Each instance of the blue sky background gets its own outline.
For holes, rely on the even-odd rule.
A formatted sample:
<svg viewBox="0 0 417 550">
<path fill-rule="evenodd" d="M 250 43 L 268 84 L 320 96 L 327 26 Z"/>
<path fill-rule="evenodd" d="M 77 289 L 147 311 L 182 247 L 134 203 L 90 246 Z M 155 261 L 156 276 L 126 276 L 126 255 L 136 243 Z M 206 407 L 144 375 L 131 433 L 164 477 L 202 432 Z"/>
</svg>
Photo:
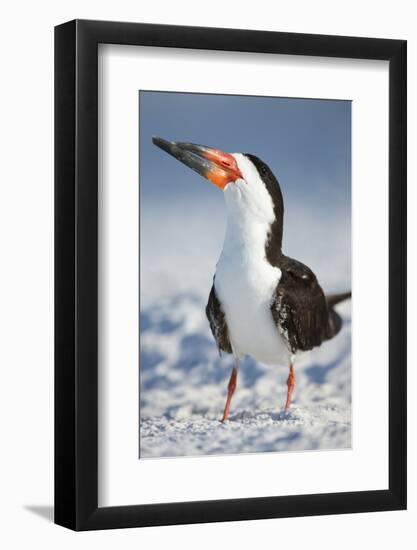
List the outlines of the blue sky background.
<svg viewBox="0 0 417 550">
<path fill-rule="evenodd" d="M 222 192 L 192 171 L 153 145 L 151 139 L 154 134 L 170 140 L 192 142 L 210 146 L 229 152 L 254 153 L 268 164 L 281 184 L 285 208 L 284 231 L 284 252 L 308 264 L 333 289 L 350 284 L 351 148 L 351 101 L 341 101 L 140 91 L 139 95 L 140 126 L 141 270 L 141 297 L 157 296 L 166 291 L 174 292 L 186 270 L 189 285 L 207 290 L 221 249 L 225 218 Z"/>
</svg>

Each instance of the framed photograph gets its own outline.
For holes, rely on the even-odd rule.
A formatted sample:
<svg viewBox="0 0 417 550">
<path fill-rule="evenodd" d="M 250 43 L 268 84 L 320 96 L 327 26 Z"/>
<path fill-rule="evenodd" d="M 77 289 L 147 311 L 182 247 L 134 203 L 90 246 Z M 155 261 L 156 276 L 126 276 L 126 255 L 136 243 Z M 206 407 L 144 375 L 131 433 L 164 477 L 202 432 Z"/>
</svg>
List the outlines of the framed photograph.
<svg viewBox="0 0 417 550">
<path fill-rule="evenodd" d="M 55 28 L 55 522 L 75 530 L 83 530 L 393 510 L 406 508 L 406 41 L 396 40 L 75 20 Z"/>
</svg>

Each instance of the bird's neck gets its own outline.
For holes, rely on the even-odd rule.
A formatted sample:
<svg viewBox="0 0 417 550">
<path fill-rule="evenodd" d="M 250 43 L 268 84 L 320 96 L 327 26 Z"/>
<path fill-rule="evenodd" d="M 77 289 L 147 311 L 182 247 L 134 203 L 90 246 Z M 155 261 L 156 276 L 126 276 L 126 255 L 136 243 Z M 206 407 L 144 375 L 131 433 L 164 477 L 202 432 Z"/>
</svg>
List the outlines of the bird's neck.
<svg viewBox="0 0 417 550">
<path fill-rule="evenodd" d="M 271 223 L 260 220 L 253 216 L 247 215 L 234 215 L 231 213 L 228 217 L 226 230 L 222 253 L 222 257 L 239 257 L 245 264 L 257 264 L 267 261 L 273 265 L 277 265 L 276 260 L 281 256 L 282 224 L 279 226 L 275 222 Z"/>
</svg>

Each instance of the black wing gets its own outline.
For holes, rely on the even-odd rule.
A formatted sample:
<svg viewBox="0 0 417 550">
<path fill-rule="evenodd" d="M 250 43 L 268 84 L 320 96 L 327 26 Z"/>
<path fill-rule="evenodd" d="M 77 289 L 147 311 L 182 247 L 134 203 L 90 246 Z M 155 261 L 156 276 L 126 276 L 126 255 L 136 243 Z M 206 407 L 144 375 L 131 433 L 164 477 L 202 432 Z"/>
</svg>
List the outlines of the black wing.
<svg viewBox="0 0 417 550">
<path fill-rule="evenodd" d="M 216 342 L 219 352 L 223 351 L 232 354 L 232 349 L 229 338 L 225 315 L 222 309 L 221 304 L 216 295 L 214 284 L 213 283 L 206 308 L 206 315 L 209 321 L 211 331 Z"/>
<path fill-rule="evenodd" d="M 292 352 L 309 350 L 334 336 L 339 332 L 342 322 L 340 316 L 329 306 L 323 291 L 319 284 L 315 275 L 307 266 L 283 255 L 280 260 L 281 278 L 275 292 L 271 306 L 272 316 L 281 333 L 285 338 Z"/>
</svg>

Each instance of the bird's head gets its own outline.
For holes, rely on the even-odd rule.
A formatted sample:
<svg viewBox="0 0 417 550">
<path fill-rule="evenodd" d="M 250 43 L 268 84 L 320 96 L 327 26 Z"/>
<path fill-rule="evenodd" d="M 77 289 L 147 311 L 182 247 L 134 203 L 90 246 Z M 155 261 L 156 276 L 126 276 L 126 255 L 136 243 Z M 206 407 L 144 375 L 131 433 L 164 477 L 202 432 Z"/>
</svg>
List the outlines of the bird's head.
<svg viewBox="0 0 417 550">
<path fill-rule="evenodd" d="M 225 200 L 229 215 L 234 217 L 248 219 L 268 224 L 278 224 L 282 234 L 283 200 L 279 184 L 269 167 L 257 157 L 251 154 L 235 153 L 226 153 L 214 148 L 189 143 L 171 142 L 158 137 L 153 137 L 153 143 L 207 179 L 213 184 L 224 192 Z"/>
</svg>

